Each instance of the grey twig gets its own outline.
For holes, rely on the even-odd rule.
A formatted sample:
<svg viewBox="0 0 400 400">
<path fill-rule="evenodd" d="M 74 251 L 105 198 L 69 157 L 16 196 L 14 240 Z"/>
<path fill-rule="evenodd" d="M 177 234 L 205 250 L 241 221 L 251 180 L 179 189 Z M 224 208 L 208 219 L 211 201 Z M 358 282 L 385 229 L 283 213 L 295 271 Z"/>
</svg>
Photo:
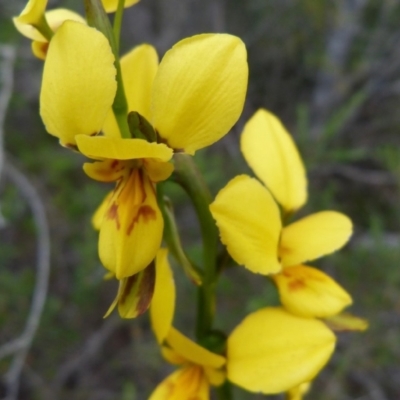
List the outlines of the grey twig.
<svg viewBox="0 0 400 400">
<path fill-rule="evenodd" d="M 0 358 L 14 354 L 10 367 L 5 376 L 6 391 L 5 400 L 16 400 L 18 396 L 20 376 L 26 357 L 39 324 L 40 319 L 47 294 L 48 281 L 50 262 L 50 235 L 44 206 L 35 188 L 23 173 L 9 162 L 5 160 L 3 143 L 5 118 L 13 88 L 13 69 L 16 52 L 14 47 L 6 45 L 0 45 L 0 79 L 1 83 L 0 102 L 0 177 L 6 177 L 17 189 L 28 204 L 32 212 L 38 240 L 36 265 L 37 269 L 36 280 L 30 310 L 23 333 L 18 338 L 7 343 L 0 347 Z M 0 223 L 4 222 L 1 216 Z"/>
<path fill-rule="evenodd" d="M 19 378 L 28 352 L 36 332 L 39 325 L 40 319 L 47 295 L 48 282 L 50 266 L 50 239 L 49 228 L 46 215 L 45 208 L 35 188 L 22 172 L 21 172 L 7 160 L 4 170 L 5 175 L 16 187 L 31 209 L 37 233 L 38 241 L 36 263 L 37 267 L 36 280 L 30 310 L 23 333 L 17 340 L 5 345 L 0 348 L 0 353 L 9 353 L 12 348 L 15 354 L 10 367 L 5 376 L 7 392 L 5 400 L 16 400 L 18 395 L 19 387 Z"/>
<path fill-rule="evenodd" d="M 4 124 L 6 115 L 13 89 L 14 62 L 15 62 L 16 51 L 14 47 L 10 45 L 0 45 L 0 85 L 1 83 L 0 92 L 0 181 L 2 176 L 2 172 L 4 165 Z M 0 228 L 6 224 L 0 208 Z"/>
</svg>

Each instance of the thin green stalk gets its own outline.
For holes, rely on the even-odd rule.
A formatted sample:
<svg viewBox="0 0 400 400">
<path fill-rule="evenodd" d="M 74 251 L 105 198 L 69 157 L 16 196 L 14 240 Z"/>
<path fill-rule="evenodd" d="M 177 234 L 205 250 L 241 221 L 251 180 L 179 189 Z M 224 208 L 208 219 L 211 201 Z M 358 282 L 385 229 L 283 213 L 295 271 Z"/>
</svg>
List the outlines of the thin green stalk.
<svg viewBox="0 0 400 400">
<path fill-rule="evenodd" d="M 233 398 L 232 391 L 232 387 L 229 381 L 226 380 L 222 385 L 216 388 L 215 387 L 215 391 L 219 400 L 232 400 Z"/>
<path fill-rule="evenodd" d="M 113 30 L 116 48 L 117 52 L 119 52 L 120 37 L 120 33 L 122 24 L 122 20 L 125 0 L 119 0 L 118 3 L 117 9 L 114 17 L 113 26 Z"/>
<path fill-rule="evenodd" d="M 180 238 L 172 207 L 168 200 L 164 195 L 163 184 L 162 182 L 157 184 L 157 201 L 163 216 L 164 224 L 164 238 L 171 253 L 181 266 L 191 281 L 197 285 L 201 285 L 202 280 L 198 270 L 191 263 L 183 249 Z"/>
<path fill-rule="evenodd" d="M 197 337 L 200 342 L 204 342 L 208 334 L 211 330 L 215 311 L 215 298 L 216 280 L 217 274 L 216 267 L 218 232 L 214 221 L 209 210 L 209 204 L 213 200 L 204 179 L 194 162 L 192 157 L 182 153 L 175 155 L 175 179 L 187 192 L 193 203 L 199 220 L 203 244 L 203 283 L 198 290 L 198 303 L 196 333 Z"/>
<path fill-rule="evenodd" d="M 50 42 L 51 39 L 54 34 L 53 30 L 50 27 L 44 14 L 41 18 L 39 22 L 33 26 Z"/>
</svg>

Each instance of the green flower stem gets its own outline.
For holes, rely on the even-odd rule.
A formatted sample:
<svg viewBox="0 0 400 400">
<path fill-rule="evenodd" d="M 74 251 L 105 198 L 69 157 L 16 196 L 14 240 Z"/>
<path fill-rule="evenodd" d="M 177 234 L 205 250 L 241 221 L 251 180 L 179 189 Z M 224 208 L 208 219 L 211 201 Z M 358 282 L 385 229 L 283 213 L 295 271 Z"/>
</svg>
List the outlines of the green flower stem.
<svg viewBox="0 0 400 400">
<path fill-rule="evenodd" d="M 34 26 L 49 42 L 54 34 L 53 30 L 50 27 L 44 14 L 41 17 L 40 21 L 36 24 Z"/>
<path fill-rule="evenodd" d="M 191 281 L 197 285 L 201 285 L 202 281 L 201 276 L 189 260 L 182 247 L 173 211 L 169 199 L 164 196 L 163 183 L 157 183 L 157 201 L 163 216 L 164 224 L 164 237 L 170 251 L 173 256 L 179 263 Z"/>
<path fill-rule="evenodd" d="M 125 0 L 119 0 L 118 3 L 117 9 L 114 17 L 113 26 L 113 30 L 116 48 L 117 52 L 119 52 L 120 34 L 122 24 L 122 20 Z"/>
<path fill-rule="evenodd" d="M 208 334 L 211 330 L 215 311 L 215 293 L 217 273 L 216 269 L 216 265 L 218 234 L 217 228 L 209 210 L 209 204 L 213 200 L 207 186 L 192 157 L 183 153 L 179 153 L 174 155 L 175 163 L 175 179 L 185 190 L 191 199 L 195 208 L 199 220 L 203 244 L 203 283 L 198 290 L 198 304 L 196 334 L 199 341 L 205 343 Z"/>
<path fill-rule="evenodd" d="M 222 385 L 216 388 L 215 387 L 215 391 L 219 400 L 231 400 L 233 399 L 232 392 L 232 387 L 229 381 L 226 380 Z"/>
<path fill-rule="evenodd" d="M 122 138 L 131 138 L 127 120 L 128 110 L 127 100 L 125 94 L 119 58 L 119 51 L 108 16 L 104 9 L 102 2 L 99 0 L 85 0 L 85 7 L 88 25 L 94 27 L 104 34 L 108 40 L 115 58 L 117 89 L 112 107 Z"/>
</svg>

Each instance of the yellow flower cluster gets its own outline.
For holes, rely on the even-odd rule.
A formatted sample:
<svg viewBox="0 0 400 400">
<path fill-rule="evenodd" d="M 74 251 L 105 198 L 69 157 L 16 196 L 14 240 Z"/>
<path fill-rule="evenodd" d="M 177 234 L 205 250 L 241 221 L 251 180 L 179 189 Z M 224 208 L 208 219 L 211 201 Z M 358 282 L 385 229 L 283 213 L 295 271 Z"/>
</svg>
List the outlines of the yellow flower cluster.
<svg viewBox="0 0 400 400">
<path fill-rule="evenodd" d="M 139 45 L 119 59 L 106 36 L 95 27 L 90 27 L 80 15 L 65 9 L 46 11 L 47 0 L 30 0 L 20 15 L 14 18 L 15 27 L 32 41 L 33 54 L 45 60 L 40 98 L 40 113 L 48 133 L 57 137 L 62 145 L 78 151 L 94 161 L 83 165 L 84 171 L 90 178 L 103 182 L 115 182 L 115 187 L 102 202 L 93 217 L 93 224 L 99 232 L 99 258 L 111 276 L 120 281 L 118 293 L 106 316 L 117 307 L 122 318 L 134 318 L 150 308 L 151 323 L 164 358 L 179 368 L 155 389 L 149 400 L 209 400 L 209 385 L 219 386 L 228 381 L 251 392 L 269 394 L 286 392 L 289 399 L 301 399 L 313 379 L 330 358 L 335 346 L 336 338 L 327 321 L 338 316 L 336 323 L 350 329 L 360 329 L 361 322 L 354 317 L 340 318 L 340 312 L 352 302 L 350 295 L 325 273 L 304 263 L 336 251 L 347 242 L 352 232 L 352 222 L 343 214 L 333 211 L 322 211 L 289 223 L 288 219 L 307 201 L 307 177 L 301 158 L 290 136 L 277 118 L 262 108 L 248 121 L 241 136 L 241 149 L 246 160 L 258 179 L 245 175 L 236 176 L 218 194 L 209 208 L 219 230 L 221 240 L 234 260 L 252 272 L 271 278 L 279 291 L 282 307 L 267 307 L 250 314 L 230 333 L 218 354 L 186 337 L 173 326 L 176 292 L 167 249 L 161 248 L 165 224 L 156 185 L 173 175 L 175 154 L 192 154 L 222 138 L 236 123 L 243 109 L 247 87 L 248 71 L 245 46 L 239 38 L 226 34 L 202 34 L 187 38 L 174 45 L 159 62 L 156 50 L 149 44 Z M 128 113 L 122 122 L 129 125 L 129 137 L 125 137 L 113 105 L 121 87 L 126 96 Z M 118 10 L 118 0 L 101 0 L 106 13 Z M 214 287 L 216 282 L 204 280 L 202 286 Z M 135 5 L 139 0 L 125 1 L 125 7 Z"/>
</svg>

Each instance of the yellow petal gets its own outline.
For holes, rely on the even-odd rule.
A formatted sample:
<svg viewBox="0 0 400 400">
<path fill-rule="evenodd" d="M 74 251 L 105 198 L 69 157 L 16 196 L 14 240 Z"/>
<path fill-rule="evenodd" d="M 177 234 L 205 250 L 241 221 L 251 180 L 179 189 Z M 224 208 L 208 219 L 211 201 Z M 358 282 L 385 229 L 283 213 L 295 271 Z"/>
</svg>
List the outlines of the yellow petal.
<svg viewBox="0 0 400 400">
<path fill-rule="evenodd" d="M 129 111 L 137 111 L 149 121 L 151 117 L 150 109 L 151 91 L 158 66 L 158 56 L 156 51 L 151 45 L 145 44 L 135 48 L 121 58 L 121 68 L 125 91 L 128 103 L 128 107 Z M 120 137 L 119 129 L 112 110 L 110 110 L 107 116 L 103 129 L 105 135 L 111 137 Z"/>
<path fill-rule="evenodd" d="M 152 300 L 155 284 L 155 271 L 154 262 L 152 262 L 145 269 L 134 275 L 124 279 L 121 282 L 118 298 L 118 309 L 120 317 L 126 319 L 135 318 L 145 312 L 148 308 Z"/>
<path fill-rule="evenodd" d="M 187 363 L 187 360 L 175 351 L 169 347 L 166 346 L 166 345 L 162 345 L 164 346 L 161 346 L 161 353 L 165 360 L 174 365 L 182 365 Z"/>
<path fill-rule="evenodd" d="M 251 392 L 270 394 L 286 391 L 306 381 L 310 381 L 326 363 L 334 350 L 335 336 L 321 321 L 297 317 L 279 308 L 264 308 L 246 317 L 234 330 L 228 339 L 227 360 L 227 376 L 231 382 Z"/>
<path fill-rule="evenodd" d="M 279 272 L 282 266 L 278 260 L 278 246 L 281 229 L 281 223 L 279 209 L 268 190 L 255 179 L 242 174 L 230 181 L 218 194 L 214 202 L 210 205 L 210 209 L 220 231 L 221 240 L 227 247 L 229 253 L 238 264 L 243 265 L 254 273 L 267 274 Z"/>
<path fill-rule="evenodd" d="M 352 303 L 350 295 L 330 277 L 324 273 L 312 267 L 302 265 L 298 266 L 284 268 L 281 272 L 272 277 L 277 285 L 282 305 L 290 312 L 297 315 L 305 317 L 313 317 L 322 318 L 332 316 L 339 313 L 346 307 Z"/>
<path fill-rule="evenodd" d="M 163 144 L 151 143 L 141 139 L 126 139 L 110 137 L 105 137 L 99 136 L 91 137 L 83 135 L 76 136 L 76 142 L 80 151 L 89 158 L 104 158 L 118 160 L 126 160 L 144 158 L 154 158 L 162 161 L 166 161 L 170 160 L 173 154 L 172 150 Z"/>
<path fill-rule="evenodd" d="M 169 162 L 161 162 L 151 158 L 143 159 L 143 166 L 145 170 L 151 181 L 157 183 L 165 180 L 170 177 L 174 169 L 174 165 Z"/>
<path fill-rule="evenodd" d="M 98 133 L 102 128 L 106 114 L 112 105 L 116 90 L 114 59 L 110 46 L 106 38 L 100 32 L 81 23 L 67 20 L 58 30 L 51 41 L 48 51 L 44 68 L 40 101 L 40 112 L 47 131 L 51 134 L 60 138 L 61 143 L 65 145 L 75 145 L 75 135 L 81 134 L 90 135 Z"/>
<path fill-rule="evenodd" d="M 352 233 L 352 224 L 350 219 L 343 214 L 333 211 L 323 211 L 308 216 L 285 227 L 282 231 L 281 243 L 279 252 L 283 266 L 292 266 L 297 265 L 309 260 L 313 260 L 337 250 L 346 244 Z"/>
<path fill-rule="evenodd" d="M 99 239 L 99 255 L 104 267 L 115 273 L 117 279 L 122 279 L 135 274 L 147 267 L 155 257 L 161 243 L 163 228 L 163 219 L 156 200 L 155 190 L 148 178 L 141 170 L 135 169 L 129 176 L 118 183 L 109 204 L 101 225 Z"/>
<path fill-rule="evenodd" d="M 287 400 L 302 400 L 304 395 L 308 393 L 310 389 L 311 385 L 311 383 L 309 382 L 305 382 L 291 389 L 287 392 Z"/>
<path fill-rule="evenodd" d="M 166 53 L 160 64 L 154 83 L 152 97 L 153 124 L 162 138 L 166 140 L 169 146 L 176 149 L 183 149 L 188 153 L 192 154 L 197 150 L 216 142 L 229 131 L 238 119 L 243 107 L 247 87 L 248 71 L 245 46 L 239 38 L 225 34 L 205 34 L 195 36 L 182 40 Z"/>
<path fill-rule="evenodd" d="M 31 48 L 33 53 L 38 59 L 45 60 L 47 54 L 49 43 L 47 42 L 33 41 L 31 44 Z"/>
<path fill-rule="evenodd" d="M 94 213 L 91 220 L 93 228 L 96 230 L 100 230 L 101 225 L 104 216 L 108 207 L 108 205 L 112 197 L 114 191 L 110 191 L 105 197 Z"/>
<path fill-rule="evenodd" d="M 118 0 L 102 0 L 103 5 L 107 13 L 111 13 L 116 11 L 118 4 Z M 132 6 L 138 3 L 141 0 L 125 0 L 124 5 L 125 8 Z"/>
<path fill-rule="evenodd" d="M 259 109 L 254 115 L 246 124 L 241 137 L 241 149 L 248 164 L 268 188 L 276 199 L 286 211 L 294 211 L 301 207 L 306 201 L 307 195 L 307 185 L 306 174 L 304 166 L 297 149 L 291 137 L 282 124 L 273 114 L 263 109 Z"/>
<path fill-rule="evenodd" d="M 225 359 L 223 356 L 213 353 L 194 342 L 181 333 L 172 326 L 166 339 L 167 342 L 174 351 L 182 357 L 183 357 L 188 361 L 197 365 L 205 366 L 209 367 L 218 368 L 222 367 L 225 363 Z"/>
<path fill-rule="evenodd" d="M 349 313 L 343 313 L 328 318 L 324 320 L 331 329 L 335 331 L 365 331 L 369 327 L 368 321 L 362 318 L 353 315 Z"/>
<path fill-rule="evenodd" d="M 150 396 L 149 400 L 187 400 L 191 399 L 196 400 L 209 400 L 209 384 L 201 367 L 190 365 L 176 371 L 159 384 Z"/>
<path fill-rule="evenodd" d="M 168 261 L 168 249 L 160 249 L 157 254 L 156 261 L 156 280 L 154 294 L 150 310 L 151 321 L 153 330 L 159 343 L 163 342 L 171 327 L 173 319 L 175 306 L 175 286 L 172 271 Z"/>
<path fill-rule="evenodd" d="M 34 25 L 38 24 L 43 16 L 44 16 L 48 1 L 49 0 L 29 0 L 25 7 L 22 11 L 19 16 L 14 18 L 14 24 L 17 20 L 18 23 L 23 24 Z"/>
<path fill-rule="evenodd" d="M 132 162 L 128 161 L 122 161 L 110 159 L 105 160 L 91 163 L 84 163 L 83 168 L 85 173 L 91 178 L 98 181 L 103 182 L 112 182 L 129 175 L 130 171 L 132 167 Z"/>
<path fill-rule="evenodd" d="M 225 382 L 226 378 L 226 371 L 223 369 L 217 369 L 210 367 L 203 367 L 204 371 L 210 384 L 214 386 L 219 386 L 221 385 Z"/>
</svg>

